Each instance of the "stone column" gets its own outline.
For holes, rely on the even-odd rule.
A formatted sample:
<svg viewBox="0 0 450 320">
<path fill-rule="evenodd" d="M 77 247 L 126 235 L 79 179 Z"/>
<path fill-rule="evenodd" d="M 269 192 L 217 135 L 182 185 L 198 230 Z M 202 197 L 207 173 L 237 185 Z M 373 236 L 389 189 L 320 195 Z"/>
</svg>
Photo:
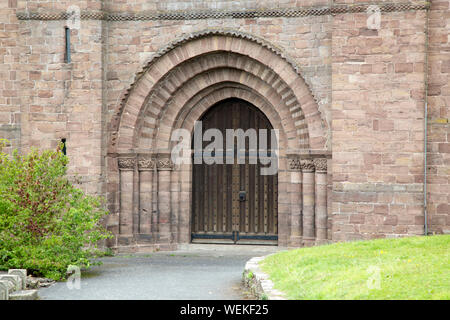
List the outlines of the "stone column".
<svg viewBox="0 0 450 320">
<path fill-rule="evenodd" d="M 170 242 L 171 238 L 171 232 L 170 228 L 171 220 L 171 172 L 174 166 L 169 156 L 160 157 L 156 160 L 158 176 L 158 233 L 159 237 L 158 242 L 166 244 Z"/>
<path fill-rule="evenodd" d="M 315 158 L 314 161 L 316 174 L 315 175 L 315 193 L 316 191 L 315 200 L 315 216 L 316 234 L 316 238 L 319 242 L 327 239 L 327 158 Z"/>
<path fill-rule="evenodd" d="M 139 180 L 140 184 L 139 191 L 140 194 L 139 199 L 139 214 L 140 218 L 139 231 L 140 234 L 145 234 L 150 235 L 152 227 L 152 218 L 153 210 L 152 206 L 153 180 L 153 172 L 155 168 L 155 161 L 149 157 L 138 159 L 139 171 Z"/>
<path fill-rule="evenodd" d="M 315 237 L 314 215 L 315 189 L 315 177 L 314 170 L 315 170 L 313 161 L 309 159 L 305 160 L 301 160 L 301 166 L 303 182 L 302 184 L 303 188 L 303 239 L 304 245 L 310 245 L 314 243 Z"/>
<path fill-rule="evenodd" d="M 301 179 L 301 174 L 300 159 L 294 158 L 289 160 L 289 167 L 291 180 L 289 185 L 290 191 L 291 215 L 290 220 L 291 229 L 290 234 L 290 245 L 295 246 L 301 245 L 302 227 L 302 208 Z"/>
<path fill-rule="evenodd" d="M 136 163 L 136 159 L 132 158 L 118 158 L 118 165 L 120 172 L 120 204 L 119 227 L 119 234 L 132 235 L 133 231 L 133 179 Z"/>
<path fill-rule="evenodd" d="M 180 243 L 189 243 L 191 239 L 191 235 L 190 233 L 191 227 L 190 223 L 192 206 L 191 196 L 192 192 L 192 184 L 191 177 L 193 166 L 193 164 L 182 164 L 180 170 L 179 178 L 180 192 L 179 218 L 178 222 L 179 224 L 178 229 L 179 235 L 178 239 Z"/>
<path fill-rule="evenodd" d="M 171 227 L 172 241 L 178 244 L 179 234 L 178 226 L 179 224 L 179 209 L 180 205 L 179 201 L 180 197 L 180 187 L 179 183 L 180 169 L 174 169 L 171 174 L 171 187 L 170 185 L 171 191 Z"/>
</svg>

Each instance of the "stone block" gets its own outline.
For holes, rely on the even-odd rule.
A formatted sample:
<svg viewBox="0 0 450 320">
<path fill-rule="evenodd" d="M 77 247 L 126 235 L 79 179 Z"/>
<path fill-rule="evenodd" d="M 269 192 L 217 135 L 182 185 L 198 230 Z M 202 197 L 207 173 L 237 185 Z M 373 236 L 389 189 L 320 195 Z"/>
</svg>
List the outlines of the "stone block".
<svg viewBox="0 0 450 320">
<path fill-rule="evenodd" d="M 0 276 L 0 280 L 4 280 L 9 281 L 12 285 L 12 290 L 10 291 L 17 291 L 22 289 L 22 280 L 19 275 L 8 274 L 6 275 L 2 275 Z"/>
<path fill-rule="evenodd" d="M 6 280 L 0 280 L 0 300 L 8 300 L 9 298 L 9 290 L 10 282 Z"/>
<path fill-rule="evenodd" d="M 9 300 L 38 300 L 39 298 L 38 294 L 38 290 L 20 290 L 20 291 L 12 293 L 9 296 Z"/>
<path fill-rule="evenodd" d="M 25 269 L 9 269 L 8 272 L 8 274 L 15 275 L 19 276 L 22 282 L 22 290 L 25 290 L 26 288 L 27 270 Z"/>
</svg>

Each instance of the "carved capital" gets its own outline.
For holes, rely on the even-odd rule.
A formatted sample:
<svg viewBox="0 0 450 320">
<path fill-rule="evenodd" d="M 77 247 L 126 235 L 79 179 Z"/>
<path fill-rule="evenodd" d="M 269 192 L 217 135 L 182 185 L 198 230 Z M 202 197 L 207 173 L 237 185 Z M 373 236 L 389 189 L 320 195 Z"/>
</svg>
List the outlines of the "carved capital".
<svg viewBox="0 0 450 320">
<path fill-rule="evenodd" d="M 119 158 L 118 161 L 118 166 L 120 170 L 134 170 L 136 163 L 136 159 L 134 158 Z"/>
<path fill-rule="evenodd" d="M 301 168 L 301 164 L 300 159 L 296 158 L 292 158 L 288 160 L 289 168 L 291 170 L 300 170 Z"/>
<path fill-rule="evenodd" d="M 315 168 L 313 160 L 307 159 L 303 160 L 301 160 L 301 168 L 302 172 L 314 172 Z"/>
<path fill-rule="evenodd" d="M 315 160 L 314 158 L 314 163 L 316 171 L 317 172 L 322 173 L 326 173 L 327 171 L 327 159 L 325 158 L 316 158 Z"/>
<path fill-rule="evenodd" d="M 151 158 L 142 158 L 138 160 L 138 162 L 139 170 L 142 171 L 149 170 L 153 170 L 155 166 L 155 160 Z"/>
<path fill-rule="evenodd" d="M 173 162 L 172 162 L 170 158 L 160 158 L 162 159 L 157 159 L 156 162 L 157 169 L 161 171 L 162 170 L 173 170 L 175 166 Z"/>
</svg>

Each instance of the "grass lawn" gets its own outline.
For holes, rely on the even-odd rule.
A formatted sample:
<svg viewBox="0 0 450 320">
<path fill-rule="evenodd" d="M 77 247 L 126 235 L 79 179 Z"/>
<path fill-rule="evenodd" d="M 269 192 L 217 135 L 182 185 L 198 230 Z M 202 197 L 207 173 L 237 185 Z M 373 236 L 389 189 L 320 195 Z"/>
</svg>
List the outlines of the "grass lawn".
<svg viewBox="0 0 450 320">
<path fill-rule="evenodd" d="M 260 263 L 261 269 L 269 275 L 276 288 L 286 293 L 288 299 L 450 299 L 450 234 L 425 237 L 412 237 L 396 239 L 381 239 L 366 241 L 350 242 L 298 249 L 278 253 L 268 257 Z"/>
</svg>

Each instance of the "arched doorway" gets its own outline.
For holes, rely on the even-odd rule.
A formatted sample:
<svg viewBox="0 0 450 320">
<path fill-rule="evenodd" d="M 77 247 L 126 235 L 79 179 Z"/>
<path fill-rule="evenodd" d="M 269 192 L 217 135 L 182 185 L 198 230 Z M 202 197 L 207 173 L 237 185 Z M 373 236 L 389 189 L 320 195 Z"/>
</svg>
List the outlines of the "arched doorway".
<svg viewBox="0 0 450 320">
<path fill-rule="evenodd" d="M 254 106 L 270 120 L 270 125 L 279 132 L 279 161 L 276 204 L 276 232 L 259 231 L 248 215 L 249 227 L 247 233 L 245 216 L 235 224 L 228 242 L 239 238 L 239 242 L 271 241 L 281 246 L 299 246 L 327 240 L 327 160 L 330 154 L 325 148 L 328 135 L 326 122 L 322 117 L 313 96 L 292 59 L 272 45 L 250 34 L 226 30 L 205 30 L 179 39 L 159 50 L 137 75 L 134 83 L 126 90 L 109 123 L 110 133 L 107 162 L 108 178 L 108 208 L 113 214 L 109 216 L 107 226 L 117 236 L 108 243 L 117 250 L 167 250 L 192 241 L 193 195 L 195 188 L 192 181 L 194 165 L 190 163 L 175 164 L 171 159 L 172 148 L 180 142 L 172 140 L 173 133 L 182 128 L 187 131 L 187 138 L 194 130 L 195 122 L 213 106 L 230 98 L 239 98 Z M 212 228 L 212 233 L 220 231 L 216 223 L 216 229 Z M 272 234 L 272 240 L 264 240 Z M 230 230 L 225 226 L 222 231 Z M 250 232 L 252 225 L 255 232 Z M 245 239 L 246 235 L 253 238 Z"/>
<path fill-rule="evenodd" d="M 200 119 L 203 133 L 210 129 L 217 129 L 223 137 L 223 149 L 216 149 L 210 154 L 217 160 L 213 163 L 207 161 L 199 150 L 195 150 L 195 144 L 193 139 L 194 158 L 192 174 L 192 207 L 191 234 L 192 242 L 212 243 L 265 244 L 277 244 L 278 236 L 278 174 L 276 170 L 273 174 L 264 174 L 262 168 L 267 166 L 270 155 L 274 160 L 274 154 L 267 153 L 268 157 L 262 161 L 256 151 L 261 149 L 268 150 L 275 147 L 270 137 L 273 127 L 267 118 L 258 108 L 246 101 L 234 98 L 221 101 L 217 103 L 205 112 Z M 227 134 L 226 129 L 241 130 L 241 133 L 247 133 L 246 137 L 240 136 L 245 142 L 238 150 L 238 138 L 232 137 L 233 143 L 233 148 L 228 149 L 227 140 L 231 137 Z M 262 143 L 259 135 L 260 129 L 265 129 L 267 134 L 266 147 Z M 202 151 L 216 139 L 212 138 L 201 142 Z M 252 138 L 256 144 L 252 145 L 250 138 L 252 132 Z M 238 161 L 238 155 L 243 158 Z"/>
</svg>

